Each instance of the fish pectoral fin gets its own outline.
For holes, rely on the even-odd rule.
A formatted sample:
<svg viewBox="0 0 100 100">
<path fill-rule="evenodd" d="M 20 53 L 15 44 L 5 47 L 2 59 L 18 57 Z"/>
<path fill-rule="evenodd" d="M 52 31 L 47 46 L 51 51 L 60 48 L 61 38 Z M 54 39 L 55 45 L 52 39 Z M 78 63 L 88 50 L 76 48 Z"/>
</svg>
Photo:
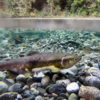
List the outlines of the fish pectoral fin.
<svg viewBox="0 0 100 100">
<path fill-rule="evenodd" d="M 52 65 L 53 66 L 48 66 L 51 70 L 51 72 L 59 72 L 60 70 L 61 69 L 56 66 Z"/>
</svg>

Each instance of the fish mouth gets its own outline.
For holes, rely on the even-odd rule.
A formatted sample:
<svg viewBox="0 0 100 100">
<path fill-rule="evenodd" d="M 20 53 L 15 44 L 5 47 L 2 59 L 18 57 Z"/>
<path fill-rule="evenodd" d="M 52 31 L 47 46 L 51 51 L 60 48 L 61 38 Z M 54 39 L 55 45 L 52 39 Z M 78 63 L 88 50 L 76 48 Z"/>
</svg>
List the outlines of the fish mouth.
<svg viewBox="0 0 100 100">
<path fill-rule="evenodd" d="M 64 70 L 64 68 L 69 68 L 76 64 L 77 63 L 81 60 L 81 56 L 75 55 L 70 55 L 72 56 L 68 56 L 62 57 L 61 62 L 61 66 Z"/>
</svg>

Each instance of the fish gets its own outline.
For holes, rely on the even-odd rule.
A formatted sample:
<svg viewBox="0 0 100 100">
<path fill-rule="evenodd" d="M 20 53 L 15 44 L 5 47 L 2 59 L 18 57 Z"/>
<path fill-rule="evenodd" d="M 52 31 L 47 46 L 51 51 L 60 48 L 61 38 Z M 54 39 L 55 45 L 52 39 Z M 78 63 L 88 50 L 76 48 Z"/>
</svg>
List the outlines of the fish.
<svg viewBox="0 0 100 100">
<path fill-rule="evenodd" d="M 26 71 L 26 70 L 30 70 L 29 71 L 35 68 L 43 68 L 45 66 L 54 66 L 60 69 L 69 68 L 71 67 L 81 60 L 81 56 L 75 55 L 64 53 L 58 53 L 60 52 L 56 53 L 52 53 L 48 52 L 50 53 L 35 53 L 34 55 L 30 56 L 26 56 L 13 59 L 11 59 L 7 61 L 0 61 L 0 70 L 8 70 L 13 71 L 17 73 L 22 73 Z"/>
</svg>

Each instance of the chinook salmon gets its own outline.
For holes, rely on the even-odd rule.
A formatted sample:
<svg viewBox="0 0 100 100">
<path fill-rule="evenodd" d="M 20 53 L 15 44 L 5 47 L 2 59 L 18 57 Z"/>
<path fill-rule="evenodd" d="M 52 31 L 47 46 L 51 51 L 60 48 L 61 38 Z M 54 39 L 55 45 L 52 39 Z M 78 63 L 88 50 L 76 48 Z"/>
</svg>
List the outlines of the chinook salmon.
<svg viewBox="0 0 100 100">
<path fill-rule="evenodd" d="M 73 55 L 65 53 L 39 53 L 35 54 L 31 56 L 22 57 L 14 59 L 12 59 L 8 61 L 1 61 L 0 64 L 0 70 L 6 70 L 4 69 L 9 70 L 19 73 L 21 73 L 25 72 L 25 69 L 32 70 L 34 68 L 41 68 L 45 66 L 52 66 L 52 65 L 60 69 L 69 68 L 75 64 L 79 61 L 80 61 L 81 57 L 77 55 Z"/>
</svg>

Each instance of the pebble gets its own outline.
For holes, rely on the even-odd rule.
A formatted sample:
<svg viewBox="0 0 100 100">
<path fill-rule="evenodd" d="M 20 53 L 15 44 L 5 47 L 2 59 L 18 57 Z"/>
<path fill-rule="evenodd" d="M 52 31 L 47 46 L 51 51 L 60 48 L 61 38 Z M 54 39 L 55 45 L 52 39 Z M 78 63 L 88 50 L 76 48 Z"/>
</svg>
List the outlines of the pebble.
<svg viewBox="0 0 100 100">
<path fill-rule="evenodd" d="M 23 74 L 19 74 L 16 78 L 16 82 L 25 82 L 26 80 L 25 76 Z"/>
<path fill-rule="evenodd" d="M 8 86 L 5 82 L 1 81 L 0 82 L 0 94 L 1 94 L 8 91 Z"/>
<path fill-rule="evenodd" d="M 58 80 L 57 79 L 56 84 L 63 85 L 63 83 L 66 87 L 69 83 L 70 85 L 70 80 L 68 79 L 64 79 L 66 80 Z"/>
<path fill-rule="evenodd" d="M 18 83 L 16 83 L 14 84 L 8 88 L 8 91 L 11 92 L 16 92 L 21 93 L 23 91 L 22 88 L 22 84 Z"/>
<path fill-rule="evenodd" d="M 30 91 L 32 95 L 38 95 L 39 93 L 39 91 L 37 89 L 33 88 L 31 88 Z"/>
<path fill-rule="evenodd" d="M 13 79 L 6 79 L 5 82 L 10 85 L 13 85 L 15 83 Z"/>
<path fill-rule="evenodd" d="M 7 76 L 6 73 L 0 71 L 0 81 L 1 81 L 5 80 Z"/>
<path fill-rule="evenodd" d="M 22 95 L 24 98 L 31 96 L 31 94 L 30 90 L 25 90 Z"/>
<path fill-rule="evenodd" d="M 88 70 L 88 72 L 89 74 L 97 77 L 100 78 L 100 70 L 99 69 L 94 67 L 90 67 Z"/>
<path fill-rule="evenodd" d="M 43 78 L 45 76 L 43 72 L 38 72 L 40 73 L 36 73 L 35 72 L 34 77 L 40 78 Z"/>
<path fill-rule="evenodd" d="M 23 90 L 28 90 L 30 87 L 28 85 L 24 85 L 26 86 L 23 86 Z"/>
<path fill-rule="evenodd" d="M 77 74 L 78 70 L 76 66 L 73 66 L 73 67 L 66 69 L 59 71 L 63 74 L 68 74 L 73 76 Z"/>
<path fill-rule="evenodd" d="M 23 99 L 25 100 L 35 100 L 35 96 L 33 95 L 30 96 L 26 98 Z"/>
<path fill-rule="evenodd" d="M 40 83 L 34 83 L 29 87 L 34 88 L 41 87 L 43 85 Z"/>
<path fill-rule="evenodd" d="M 74 93 L 71 93 L 69 97 L 68 96 L 68 100 L 78 100 L 78 96 Z"/>
<path fill-rule="evenodd" d="M 78 92 L 80 87 L 79 86 L 76 82 L 71 82 L 73 83 L 68 84 L 66 88 L 66 89 L 68 93 L 71 93 L 76 92 L 74 93 Z"/>
<path fill-rule="evenodd" d="M 0 95 L 0 100 L 22 100 L 22 96 L 19 94 L 15 92 L 8 92 L 6 93 L 2 93 L 4 94 Z"/>
<path fill-rule="evenodd" d="M 98 77 L 92 76 L 87 76 L 85 79 L 85 83 L 90 86 L 94 86 L 100 89 L 100 79 Z"/>
<path fill-rule="evenodd" d="M 44 95 L 46 94 L 46 90 L 42 87 L 38 87 L 36 88 L 39 92 L 39 94 Z"/>
<path fill-rule="evenodd" d="M 46 86 L 50 83 L 50 78 L 48 76 L 44 76 L 41 81 L 41 85 L 45 87 Z"/>
<path fill-rule="evenodd" d="M 55 94 L 65 93 L 66 91 L 66 87 L 64 85 L 52 84 L 48 86 L 47 85 L 46 91 L 49 93 L 57 93 Z"/>
<path fill-rule="evenodd" d="M 37 100 L 44 100 L 42 96 L 38 96 L 34 99 Z"/>
<path fill-rule="evenodd" d="M 94 63 L 93 66 L 94 67 L 100 69 L 99 66 L 99 64 L 98 63 Z"/>
<path fill-rule="evenodd" d="M 62 97 L 64 99 L 68 99 L 68 94 L 66 93 L 61 93 L 60 92 L 59 97 Z"/>
<path fill-rule="evenodd" d="M 81 97 L 82 97 L 86 100 L 92 100 L 97 97 L 100 96 L 100 90 L 98 88 L 90 86 L 83 86 L 83 84 L 80 88 L 78 95 Z"/>
</svg>

